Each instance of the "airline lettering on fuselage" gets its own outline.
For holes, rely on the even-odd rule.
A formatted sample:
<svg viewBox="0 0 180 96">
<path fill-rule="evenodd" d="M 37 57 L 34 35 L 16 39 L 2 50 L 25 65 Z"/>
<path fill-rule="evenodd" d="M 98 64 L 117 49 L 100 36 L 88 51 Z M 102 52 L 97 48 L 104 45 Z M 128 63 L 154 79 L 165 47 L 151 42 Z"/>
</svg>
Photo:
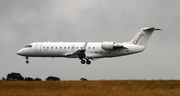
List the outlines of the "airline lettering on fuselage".
<svg viewBox="0 0 180 96">
<path fill-rule="evenodd" d="M 95 51 L 96 54 L 110 54 L 109 50 L 108 52 L 99 51 Z"/>
<path fill-rule="evenodd" d="M 143 32 L 142 34 L 140 34 L 138 38 L 136 39 L 138 40 L 134 40 L 134 42 L 132 43 L 137 44 L 140 39 L 144 36 Z"/>
</svg>

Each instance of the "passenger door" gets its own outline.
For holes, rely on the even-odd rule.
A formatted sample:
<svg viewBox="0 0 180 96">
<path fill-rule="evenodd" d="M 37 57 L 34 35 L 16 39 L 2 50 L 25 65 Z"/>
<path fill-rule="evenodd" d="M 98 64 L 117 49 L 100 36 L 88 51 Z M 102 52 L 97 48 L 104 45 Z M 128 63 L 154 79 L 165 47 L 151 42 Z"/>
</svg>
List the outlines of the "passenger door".
<svg viewBox="0 0 180 96">
<path fill-rule="evenodd" d="M 42 53 L 41 52 L 41 47 L 42 43 L 36 43 L 35 53 L 36 52 L 38 54 Z"/>
<path fill-rule="evenodd" d="M 71 48 L 72 51 L 76 50 L 75 49 L 75 45 L 72 45 Z"/>
</svg>

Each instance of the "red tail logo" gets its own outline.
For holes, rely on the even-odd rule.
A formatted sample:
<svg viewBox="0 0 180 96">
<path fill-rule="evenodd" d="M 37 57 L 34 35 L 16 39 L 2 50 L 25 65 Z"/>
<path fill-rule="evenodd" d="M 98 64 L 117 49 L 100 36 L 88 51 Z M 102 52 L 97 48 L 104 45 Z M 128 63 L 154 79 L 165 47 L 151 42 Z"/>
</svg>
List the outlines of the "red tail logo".
<svg viewBox="0 0 180 96">
<path fill-rule="evenodd" d="M 133 43 L 136 45 L 139 41 L 144 35 L 143 33 L 141 34 L 140 34 L 138 38 L 136 39 L 138 40 L 134 40 Z"/>
</svg>

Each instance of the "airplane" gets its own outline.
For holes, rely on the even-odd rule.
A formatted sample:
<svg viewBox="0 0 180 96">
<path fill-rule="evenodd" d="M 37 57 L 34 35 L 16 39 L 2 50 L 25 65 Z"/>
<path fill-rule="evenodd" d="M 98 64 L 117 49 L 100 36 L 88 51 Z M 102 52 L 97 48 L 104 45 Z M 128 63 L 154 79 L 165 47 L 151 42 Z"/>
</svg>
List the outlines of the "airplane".
<svg viewBox="0 0 180 96">
<path fill-rule="evenodd" d="M 27 64 L 29 63 L 28 58 L 31 57 L 53 57 L 51 58 L 58 57 L 75 58 L 79 58 L 80 59 L 82 64 L 86 64 L 85 63 L 88 65 L 92 63 L 91 62 L 90 60 L 94 60 L 100 58 L 109 58 L 127 55 L 138 53 L 144 51 L 145 47 L 146 49 L 146 44 L 152 34 L 155 30 L 160 30 L 162 29 L 157 29 L 154 27 L 147 27 L 143 28 L 137 33 L 133 39 L 128 42 L 119 43 L 117 42 L 35 42 L 28 45 L 21 49 L 17 52 L 15 53 L 21 56 L 24 56 Z"/>
</svg>

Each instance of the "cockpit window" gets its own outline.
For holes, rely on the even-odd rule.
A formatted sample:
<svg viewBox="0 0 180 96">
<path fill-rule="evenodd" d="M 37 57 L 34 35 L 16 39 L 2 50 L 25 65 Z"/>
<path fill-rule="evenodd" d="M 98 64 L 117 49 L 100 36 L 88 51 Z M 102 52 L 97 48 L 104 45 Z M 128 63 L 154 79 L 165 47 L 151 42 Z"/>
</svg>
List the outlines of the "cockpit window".
<svg viewBox="0 0 180 96">
<path fill-rule="evenodd" d="M 32 45 L 28 45 L 24 47 L 30 47 L 28 48 L 32 47 Z"/>
</svg>

